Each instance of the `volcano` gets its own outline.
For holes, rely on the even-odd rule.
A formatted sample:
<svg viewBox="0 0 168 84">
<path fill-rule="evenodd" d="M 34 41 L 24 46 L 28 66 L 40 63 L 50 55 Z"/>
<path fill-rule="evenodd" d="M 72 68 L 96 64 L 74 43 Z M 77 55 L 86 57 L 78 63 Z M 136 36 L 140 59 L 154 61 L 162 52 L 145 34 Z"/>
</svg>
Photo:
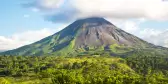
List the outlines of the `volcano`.
<svg viewBox="0 0 168 84">
<path fill-rule="evenodd" d="M 49 55 L 54 55 L 58 56 L 63 55 L 78 54 L 84 52 L 91 51 L 93 52 L 100 51 L 104 52 L 110 50 L 113 52 L 117 52 L 118 51 L 117 49 L 123 48 L 123 52 L 125 50 L 132 49 L 136 49 L 152 47 L 153 45 L 145 41 L 141 40 L 141 39 L 122 30 L 118 28 L 114 25 L 108 21 L 103 18 L 97 17 L 92 17 L 90 18 L 80 19 L 74 22 L 62 30 L 56 33 L 55 34 L 41 40 L 32 44 L 24 46 L 20 48 L 8 51 L 3 53 L 3 54 L 10 55 L 18 55 L 29 56 L 36 55 L 34 56 Z"/>
</svg>

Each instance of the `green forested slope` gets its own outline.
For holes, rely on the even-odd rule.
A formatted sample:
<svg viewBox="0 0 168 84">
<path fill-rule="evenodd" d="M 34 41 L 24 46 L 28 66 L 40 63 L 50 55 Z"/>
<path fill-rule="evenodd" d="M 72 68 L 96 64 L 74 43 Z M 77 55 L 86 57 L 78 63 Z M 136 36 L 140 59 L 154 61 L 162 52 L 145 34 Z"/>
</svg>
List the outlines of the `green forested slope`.
<svg viewBox="0 0 168 84">
<path fill-rule="evenodd" d="M 166 57 L 161 57 L 151 56 L 147 54 L 143 56 L 136 56 L 132 55 L 132 56 L 126 58 L 106 57 L 101 57 L 89 56 L 81 57 L 69 58 L 50 56 L 30 57 L 24 56 L 26 57 L 18 56 L 1 56 L 0 59 L 0 84 L 167 84 L 168 82 L 168 66 L 167 68 L 168 62 L 168 58 Z"/>
</svg>

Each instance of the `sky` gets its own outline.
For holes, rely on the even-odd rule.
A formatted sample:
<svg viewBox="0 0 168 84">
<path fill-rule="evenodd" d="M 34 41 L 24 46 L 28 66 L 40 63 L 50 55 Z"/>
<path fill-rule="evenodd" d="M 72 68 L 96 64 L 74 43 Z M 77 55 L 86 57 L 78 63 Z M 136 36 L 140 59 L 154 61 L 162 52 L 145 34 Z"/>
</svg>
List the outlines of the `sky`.
<svg viewBox="0 0 168 84">
<path fill-rule="evenodd" d="M 93 17 L 102 17 L 106 19 L 111 22 L 118 27 L 134 35 L 151 43 L 162 46 L 168 47 L 168 0 L 1 0 L 0 7 L 0 51 L 9 50 L 17 48 L 26 45 L 30 44 L 57 32 L 64 28 L 71 23 L 76 20 L 82 18 Z"/>
</svg>

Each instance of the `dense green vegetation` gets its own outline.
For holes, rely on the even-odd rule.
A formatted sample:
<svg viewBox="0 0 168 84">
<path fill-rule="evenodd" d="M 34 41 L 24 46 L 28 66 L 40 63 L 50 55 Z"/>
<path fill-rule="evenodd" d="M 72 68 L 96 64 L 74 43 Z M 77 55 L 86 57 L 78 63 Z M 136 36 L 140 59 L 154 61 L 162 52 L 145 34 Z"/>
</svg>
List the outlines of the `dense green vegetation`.
<svg viewBox="0 0 168 84">
<path fill-rule="evenodd" d="M 133 54 L 128 57 L 124 58 L 104 56 L 83 56 L 70 58 L 66 57 L 44 56 L 38 56 L 40 57 L 34 56 L 0 56 L 0 84 L 168 84 L 168 58 L 165 56 L 157 56 L 151 53 L 147 53 L 139 51 L 135 53 L 137 54 Z"/>
</svg>

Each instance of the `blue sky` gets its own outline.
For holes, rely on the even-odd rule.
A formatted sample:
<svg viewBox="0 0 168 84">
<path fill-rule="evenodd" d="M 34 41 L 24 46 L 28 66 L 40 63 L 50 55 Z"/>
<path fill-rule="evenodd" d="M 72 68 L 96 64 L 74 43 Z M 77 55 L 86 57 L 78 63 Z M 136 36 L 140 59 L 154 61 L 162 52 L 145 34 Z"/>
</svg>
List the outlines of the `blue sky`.
<svg viewBox="0 0 168 84">
<path fill-rule="evenodd" d="M 58 24 L 47 21 L 44 20 L 42 13 L 38 12 L 35 12 L 30 9 L 31 8 L 26 8 L 21 5 L 22 4 L 24 4 L 26 0 L 2 0 L 0 4 L 0 29 L 1 27 L 0 35 L 3 36 L 11 36 L 12 34 L 26 31 L 31 30 L 38 30 L 44 28 L 56 28 L 61 26 L 61 24 Z"/>
<path fill-rule="evenodd" d="M 103 17 L 110 21 L 114 24 L 120 28 L 141 38 L 149 42 L 159 45 L 163 46 L 168 47 L 168 34 L 166 32 L 168 32 L 168 1 L 158 0 L 1 0 L 0 7 L 0 30 L 1 28 L 0 35 L 0 46 L 1 46 L 0 50 L 7 50 L 16 48 L 25 45 L 32 43 L 50 35 L 60 30 L 69 24 L 77 19 L 90 17 L 94 16 Z M 158 37 L 163 34 L 167 34 L 163 38 Z"/>
</svg>

